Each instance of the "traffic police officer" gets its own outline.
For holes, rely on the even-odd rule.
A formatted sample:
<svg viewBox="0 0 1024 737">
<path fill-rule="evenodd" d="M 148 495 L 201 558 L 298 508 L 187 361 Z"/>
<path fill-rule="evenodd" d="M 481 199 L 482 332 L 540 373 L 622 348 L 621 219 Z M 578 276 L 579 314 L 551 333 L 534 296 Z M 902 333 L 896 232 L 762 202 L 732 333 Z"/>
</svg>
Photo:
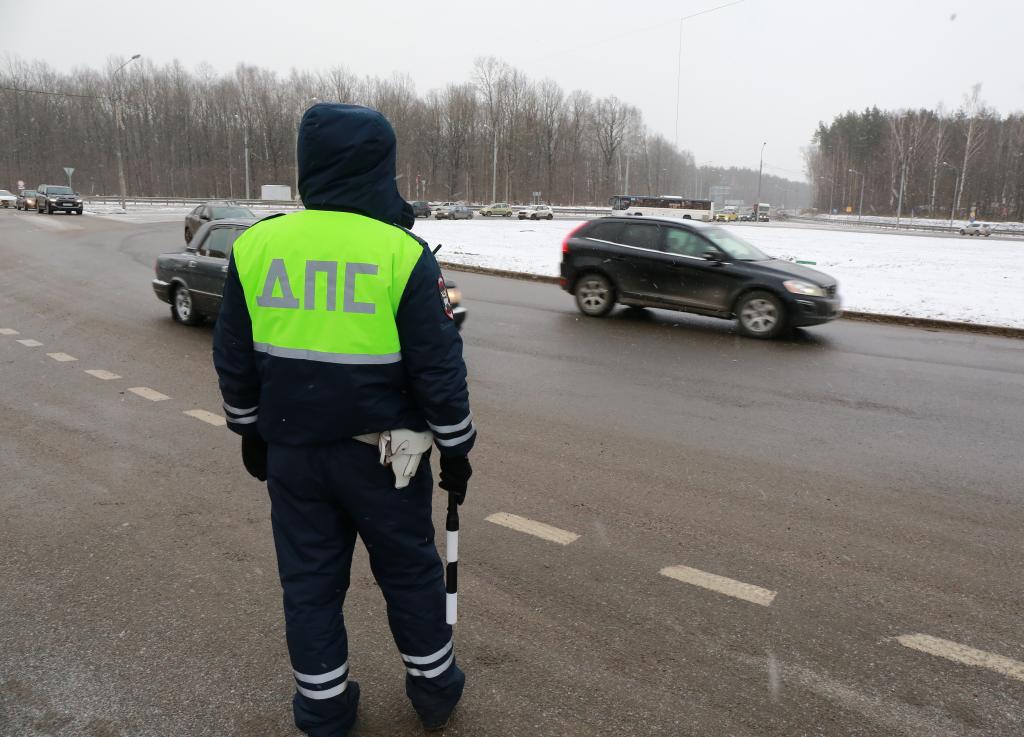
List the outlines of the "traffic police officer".
<svg viewBox="0 0 1024 737">
<path fill-rule="evenodd" d="M 267 481 L 285 613 L 287 641 L 296 688 L 293 704 L 296 725 L 311 737 L 345 736 L 355 721 L 360 689 L 349 677 L 347 639 L 342 610 L 356 535 L 364 541 L 373 573 L 386 600 L 390 628 L 407 672 L 406 693 L 427 729 L 443 727 L 462 694 L 465 677 L 455 661 L 452 629 L 445 621 L 445 586 L 431 518 L 432 481 L 428 451 L 403 486 L 398 471 L 382 466 L 382 453 L 367 444 L 392 431 L 431 431 L 440 454 L 441 486 L 463 500 L 471 472 L 467 456 L 477 436 L 469 406 L 462 346 L 439 267 L 426 243 L 405 230 L 414 223 L 411 207 L 400 197 L 395 182 L 395 133 L 386 119 L 374 110 L 352 105 L 317 104 L 303 114 L 298 137 L 299 191 L 306 210 L 261 221 L 238 238 L 231 253 L 213 350 L 228 426 L 242 437 L 243 462 L 251 475 Z"/>
</svg>

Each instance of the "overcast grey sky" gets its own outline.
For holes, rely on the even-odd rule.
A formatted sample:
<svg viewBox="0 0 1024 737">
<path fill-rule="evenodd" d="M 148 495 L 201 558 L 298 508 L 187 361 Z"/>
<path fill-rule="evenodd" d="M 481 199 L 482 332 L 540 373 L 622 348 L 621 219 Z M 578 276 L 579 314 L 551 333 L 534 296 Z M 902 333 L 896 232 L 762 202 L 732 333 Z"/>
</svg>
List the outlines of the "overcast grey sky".
<svg viewBox="0 0 1024 737">
<path fill-rule="evenodd" d="M 580 87 L 597 95 L 614 94 L 642 109 L 649 127 L 673 139 L 679 18 L 729 0 L 542 2 L 491 3 L 450 0 L 443 2 L 211 1 L 181 0 L 170 3 L 91 0 L 66 19 L 22 11 L 17 0 L 0 0 L 0 50 L 26 58 L 44 58 L 57 67 L 102 66 L 109 55 L 140 53 L 157 64 L 177 59 L 191 68 L 204 61 L 225 72 L 241 61 L 286 73 L 292 68 L 323 69 L 341 64 L 358 74 L 409 73 L 420 91 L 469 79 L 476 56 L 497 55 L 537 79 L 548 75 L 568 90 Z M 1024 110 L 1024 81 L 1019 43 L 1024 21 L 1022 0 L 745 0 L 739 4 L 683 23 L 683 77 L 679 140 L 703 164 L 757 166 L 761 141 L 767 141 L 766 171 L 802 179 L 802 153 L 819 120 L 876 103 L 881 108 L 958 106 L 971 84 L 982 82 L 982 99 L 1003 113 Z"/>
</svg>

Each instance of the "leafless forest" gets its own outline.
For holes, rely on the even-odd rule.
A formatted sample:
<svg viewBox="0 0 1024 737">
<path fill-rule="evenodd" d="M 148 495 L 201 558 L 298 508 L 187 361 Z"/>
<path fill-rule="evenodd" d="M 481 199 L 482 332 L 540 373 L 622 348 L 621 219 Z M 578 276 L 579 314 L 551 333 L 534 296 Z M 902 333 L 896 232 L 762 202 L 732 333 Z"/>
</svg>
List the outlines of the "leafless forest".
<svg viewBox="0 0 1024 737">
<path fill-rule="evenodd" d="M 731 186 L 726 198 L 755 201 L 758 175 L 757 170 L 697 166 L 694 155 L 646 129 L 640 110 L 615 97 L 596 98 L 584 91 L 566 92 L 551 80 L 536 81 L 495 58 L 481 58 L 464 81 L 419 94 L 409 76 L 358 77 L 339 67 L 323 73 L 294 71 L 287 79 L 263 69 L 242 65 L 229 75 L 204 66 L 190 71 L 177 63 L 159 67 L 143 59 L 114 72 L 126 60 L 111 59 L 106 69 L 55 70 L 44 63 L 9 58 L 0 73 L 0 126 L 6 144 L 0 148 L 0 187 L 12 188 L 19 178 L 29 185 L 64 182 L 63 166 L 75 166 L 74 186 L 85 194 L 117 193 L 115 108 L 123 110 L 123 149 L 129 195 L 244 197 L 244 146 L 247 139 L 253 198 L 261 183 L 295 184 L 295 134 L 302 111 L 317 100 L 355 102 L 378 108 L 390 118 L 398 134 L 400 186 L 408 199 L 492 200 L 527 201 L 538 191 L 544 201 L 562 204 L 606 204 L 612 193 L 707 195 L 713 185 Z M 766 172 L 762 184 L 762 201 L 793 207 L 808 204 L 808 185 Z M 760 141 L 750 143 L 756 156 Z"/>
<path fill-rule="evenodd" d="M 822 124 L 816 133 L 807 157 L 816 208 L 826 212 L 829 207 L 859 211 L 862 173 L 864 182 L 864 214 L 890 214 L 901 210 L 904 215 L 947 217 L 954 213 L 965 218 L 975 211 L 977 218 L 1024 220 L 1024 114 L 1018 113 L 1004 117 L 986 107 L 980 99 L 980 86 L 975 86 L 958 109 L 880 111 L 876 107 L 839 116 L 828 125 Z"/>
</svg>

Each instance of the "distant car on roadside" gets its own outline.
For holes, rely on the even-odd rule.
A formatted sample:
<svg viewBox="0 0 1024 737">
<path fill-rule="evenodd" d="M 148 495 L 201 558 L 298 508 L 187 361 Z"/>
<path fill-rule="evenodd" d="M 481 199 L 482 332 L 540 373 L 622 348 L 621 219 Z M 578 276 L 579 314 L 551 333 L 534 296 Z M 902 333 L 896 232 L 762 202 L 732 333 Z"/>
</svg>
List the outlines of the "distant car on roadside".
<svg viewBox="0 0 1024 737">
<path fill-rule="evenodd" d="M 435 210 L 434 217 L 437 219 L 447 219 L 451 220 L 468 219 L 473 219 L 473 210 L 465 205 L 452 205 Z"/>
<path fill-rule="evenodd" d="M 185 216 L 184 238 L 186 243 L 190 243 L 193 237 L 204 223 L 227 219 L 243 219 L 256 221 L 257 217 L 253 211 L 246 207 L 240 206 L 233 202 L 227 201 L 212 201 L 198 206 Z"/>
<path fill-rule="evenodd" d="M 517 215 L 518 219 L 522 220 L 526 219 L 535 220 L 545 219 L 552 220 L 554 216 L 553 209 L 547 205 L 535 205 L 519 209 Z"/>
<path fill-rule="evenodd" d="M 37 213 L 53 214 L 55 212 L 75 213 L 79 215 L 83 214 L 83 199 L 71 187 L 60 185 L 53 185 L 41 184 L 36 188 L 37 196 L 37 203 L 36 207 Z"/>
<path fill-rule="evenodd" d="M 510 217 L 513 215 L 513 208 L 507 203 L 492 203 L 478 210 L 480 215 L 489 217 L 493 216 Z"/>
<path fill-rule="evenodd" d="M 429 203 L 425 201 L 413 201 L 409 204 L 412 206 L 414 217 L 420 217 L 429 218 L 431 215 L 431 209 Z"/>
<path fill-rule="evenodd" d="M 17 197 L 7 190 L 0 189 L 0 206 L 5 208 L 16 207 L 17 203 Z"/>
<path fill-rule="evenodd" d="M 738 210 L 735 206 L 726 206 L 715 213 L 714 220 L 718 222 L 734 222 L 739 219 Z"/>
<path fill-rule="evenodd" d="M 183 251 L 160 254 L 157 258 L 152 287 L 157 298 L 170 305 L 171 316 L 176 321 L 186 325 L 198 325 L 206 319 L 216 319 L 220 308 L 231 250 L 236 239 L 257 221 L 247 218 L 235 219 L 221 219 L 203 223 Z M 462 295 L 455 283 L 445 279 L 455 324 L 460 327 L 466 318 L 466 309 L 461 305 Z"/>
<path fill-rule="evenodd" d="M 758 338 L 776 338 L 792 327 L 817 326 L 841 315 L 837 281 L 822 272 L 768 256 L 729 229 L 695 220 L 619 216 L 590 220 L 569 234 L 563 242 L 560 281 L 561 288 L 574 295 L 578 309 L 587 316 L 604 317 L 618 304 L 640 307 L 653 307 L 736 320 L 740 334 Z"/>
<path fill-rule="evenodd" d="M 959 228 L 959 235 L 976 236 L 990 236 L 992 231 L 991 226 L 985 223 L 973 222 Z"/>
<path fill-rule="evenodd" d="M 435 218 L 437 217 L 437 213 L 460 204 L 456 202 L 443 202 L 431 205 L 431 211 Z"/>
<path fill-rule="evenodd" d="M 35 190 L 23 189 L 18 194 L 16 202 L 16 209 L 23 210 L 36 209 L 37 194 Z"/>
</svg>

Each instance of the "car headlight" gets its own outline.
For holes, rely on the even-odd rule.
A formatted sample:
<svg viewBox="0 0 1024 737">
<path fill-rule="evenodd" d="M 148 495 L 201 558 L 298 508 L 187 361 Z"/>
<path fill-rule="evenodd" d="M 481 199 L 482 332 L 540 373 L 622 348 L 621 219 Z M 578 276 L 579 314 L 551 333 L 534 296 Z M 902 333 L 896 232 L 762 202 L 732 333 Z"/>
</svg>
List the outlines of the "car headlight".
<svg viewBox="0 0 1024 737">
<path fill-rule="evenodd" d="M 450 302 L 454 305 L 459 305 L 461 302 L 461 292 L 460 288 L 456 287 L 448 287 L 447 290 L 449 297 Z"/>
<path fill-rule="evenodd" d="M 823 288 L 805 281 L 795 280 L 788 280 L 783 282 L 783 286 L 791 293 L 807 296 L 824 297 L 825 293 Z"/>
<path fill-rule="evenodd" d="M 82 204 L 83 200 L 80 198 L 76 198 L 76 203 L 78 204 Z"/>
</svg>

